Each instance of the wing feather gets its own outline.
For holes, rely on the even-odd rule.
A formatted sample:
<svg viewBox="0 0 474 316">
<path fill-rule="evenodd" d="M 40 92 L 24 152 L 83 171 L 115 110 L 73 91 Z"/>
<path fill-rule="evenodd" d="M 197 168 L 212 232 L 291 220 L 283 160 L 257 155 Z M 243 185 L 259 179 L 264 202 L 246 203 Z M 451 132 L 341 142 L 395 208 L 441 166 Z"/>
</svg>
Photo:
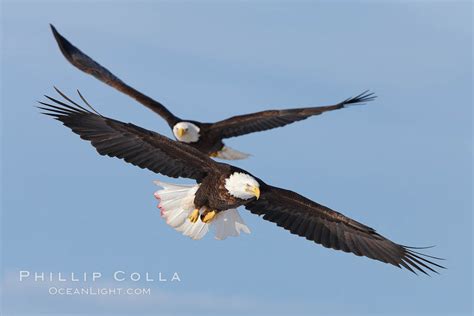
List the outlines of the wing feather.
<svg viewBox="0 0 474 316">
<path fill-rule="evenodd" d="M 99 115 L 88 110 L 65 97 L 66 101 L 73 103 L 69 104 L 51 97 L 46 96 L 53 104 L 40 102 L 43 106 L 39 108 L 44 110 L 43 114 L 50 115 L 60 121 L 83 139 L 91 142 L 99 154 L 122 159 L 131 164 L 171 177 L 182 177 L 195 179 L 199 181 L 209 173 L 221 168 L 220 164 L 190 146 L 171 140 L 164 136 L 129 123 L 122 122 Z"/>
<path fill-rule="evenodd" d="M 50 25 L 56 41 L 64 57 L 74 66 L 80 70 L 95 77 L 95 78 L 129 96 L 133 98 L 166 120 L 171 127 L 175 125 L 180 119 L 172 114 L 164 105 L 157 101 L 138 91 L 125 83 L 104 67 L 95 61 L 72 44 L 58 32 L 54 26 Z M 69 102 L 73 103 L 70 99 Z M 66 96 L 65 99 L 69 99 Z"/>
<path fill-rule="evenodd" d="M 256 214 L 263 215 L 263 219 L 271 221 L 295 234 L 306 238 L 324 246 L 325 247 L 352 253 L 358 256 L 365 256 L 369 258 L 391 264 L 398 267 L 403 267 L 414 273 L 418 271 L 424 273 L 433 272 L 437 273 L 436 268 L 445 268 L 439 264 L 429 259 L 440 260 L 442 259 L 433 257 L 416 252 L 409 247 L 397 244 L 378 234 L 374 229 L 347 217 L 342 214 L 308 199 L 294 192 L 274 187 L 261 183 L 261 198 L 244 205 L 247 209 Z"/>
<path fill-rule="evenodd" d="M 368 102 L 374 100 L 377 96 L 367 91 L 365 91 L 355 97 L 349 98 L 337 104 L 328 106 L 312 107 L 291 109 L 279 110 L 270 110 L 232 117 L 212 124 L 209 128 L 209 133 L 214 133 L 219 135 L 224 138 L 234 137 L 250 133 L 267 130 L 287 125 L 307 118 L 312 116 L 319 115 L 325 112 L 341 109 L 351 105 Z"/>
</svg>

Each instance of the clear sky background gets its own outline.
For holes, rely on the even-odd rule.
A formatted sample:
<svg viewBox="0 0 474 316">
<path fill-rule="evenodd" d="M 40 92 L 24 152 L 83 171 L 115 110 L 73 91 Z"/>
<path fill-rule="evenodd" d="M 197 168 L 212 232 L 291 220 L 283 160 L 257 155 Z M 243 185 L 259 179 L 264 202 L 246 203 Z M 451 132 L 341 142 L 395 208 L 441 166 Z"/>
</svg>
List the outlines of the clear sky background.
<svg viewBox="0 0 474 316">
<path fill-rule="evenodd" d="M 472 5 L 471 1 L 317 2 L 115 2 L 79 1 L 70 3 L 6 1 L 2 3 L 2 123 L 2 294 L 4 315 L 49 314 L 211 315 L 234 314 L 371 315 L 466 315 L 472 313 L 472 93 Z M 102 114 L 140 125 L 172 136 L 164 121 L 131 99 L 72 67 L 61 55 L 47 25 L 52 22 L 64 36 L 131 85 L 162 102 L 181 117 L 210 121 L 265 109 L 331 104 L 369 89 L 378 95 L 376 102 L 318 116 L 284 128 L 227 140 L 230 146 L 253 155 L 250 159 L 236 163 L 269 183 L 295 191 L 369 225 L 396 242 L 416 246 L 437 245 L 427 253 L 447 258 L 445 271 L 432 277 L 417 276 L 389 265 L 321 247 L 242 210 L 242 216 L 252 230 L 252 234 L 217 242 L 210 236 L 196 243 L 168 227 L 159 215 L 153 195 L 155 179 L 181 183 L 189 180 L 171 180 L 114 159 L 99 156 L 92 147 L 55 121 L 41 115 L 34 106 L 43 94 L 55 95 L 53 84 L 72 96 L 78 88 Z M 46 294 L 50 283 L 18 282 L 18 270 L 109 273 L 118 270 L 169 274 L 177 270 L 182 280 L 178 283 L 131 284 L 154 289 L 151 296 L 123 297 L 59 297 Z"/>
</svg>

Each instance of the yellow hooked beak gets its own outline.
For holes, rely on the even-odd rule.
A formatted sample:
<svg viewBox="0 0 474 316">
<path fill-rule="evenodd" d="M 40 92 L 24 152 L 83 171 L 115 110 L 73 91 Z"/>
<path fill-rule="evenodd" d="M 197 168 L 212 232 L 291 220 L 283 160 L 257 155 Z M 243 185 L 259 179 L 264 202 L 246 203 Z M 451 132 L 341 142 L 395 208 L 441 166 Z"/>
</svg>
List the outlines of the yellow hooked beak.
<svg viewBox="0 0 474 316">
<path fill-rule="evenodd" d="M 252 191 L 256 198 L 258 200 L 260 196 L 260 191 L 259 187 L 253 187 Z"/>
<path fill-rule="evenodd" d="M 182 137 L 186 132 L 187 131 L 183 128 L 179 128 L 178 127 L 177 132 L 178 137 Z"/>
</svg>

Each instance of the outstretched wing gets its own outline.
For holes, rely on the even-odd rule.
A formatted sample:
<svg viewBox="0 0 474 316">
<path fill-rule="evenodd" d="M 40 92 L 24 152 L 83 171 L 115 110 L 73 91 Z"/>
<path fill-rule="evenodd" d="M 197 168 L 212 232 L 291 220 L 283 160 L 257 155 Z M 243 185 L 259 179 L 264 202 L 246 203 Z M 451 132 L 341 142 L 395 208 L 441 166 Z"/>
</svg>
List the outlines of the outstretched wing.
<svg viewBox="0 0 474 316">
<path fill-rule="evenodd" d="M 86 73 L 90 74 L 99 80 L 112 87 L 128 95 L 164 118 L 171 127 L 175 125 L 180 119 L 173 115 L 165 106 L 126 84 L 107 69 L 95 61 L 73 45 L 57 31 L 53 25 L 50 25 L 54 36 L 61 51 L 64 56 L 72 65 Z"/>
<path fill-rule="evenodd" d="M 229 138 L 255 132 L 262 131 L 284 126 L 307 118 L 311 116 L 319 115 L 325 112 L 341 109 L 351 105 L 368 102 L 373 100 L 377 97 L 372 93 L 365 91 L 357 96 L 345 100 L 337 104 L 328 106 L 301 108 L 278 110 L 270 110 L 232 117 L 228 119 L 214 123 L 209 127 L 209 131 L 218 134 L 223 138 Z"/>
<path fill-rule="evenodd" d="M 420 271 L 426 274 L 428 270 L 436 273 L 435 268 L 445 268 L 440 265 L 426 258 L 441 259 L 422 254 L 409 247 L 403 246 L 395 243 L 378 234 L 375 230 L 326 207 L 293 192 L 263 184 L 261 188 L 261 194 L 260 199 L 248 203 L 245 207 L 255 214 L 263 215 L 263 219 L 273 222 L 295 234 L 322 245 L 325 247 L 352 253 L 358 256 L 364 256 L 410 270 L 411 272 Z"/>
<path fill-rule="evenodd" d="M 223 166 L 190 146 L 171 140 L 166 137 L 130 123 L 126 123 L 105 117 L 96 112 L 95 113 L 76 103 L 56 89 L 65 99 L 69 104 L 50 97 L 46 96 L 52 103 L 38 102 L 45 106 L 41 108 L 44 114 L 51 116 L 60 121 L 83 139 L 90 141 L 99 154 L 122 159 L 131 164 L 174 178 L 180 177 L 196 179 L 198 182 L 209 173 Z M 84 102 L 94 111 L 83 97 L 79 94 Z"/>
</svg>

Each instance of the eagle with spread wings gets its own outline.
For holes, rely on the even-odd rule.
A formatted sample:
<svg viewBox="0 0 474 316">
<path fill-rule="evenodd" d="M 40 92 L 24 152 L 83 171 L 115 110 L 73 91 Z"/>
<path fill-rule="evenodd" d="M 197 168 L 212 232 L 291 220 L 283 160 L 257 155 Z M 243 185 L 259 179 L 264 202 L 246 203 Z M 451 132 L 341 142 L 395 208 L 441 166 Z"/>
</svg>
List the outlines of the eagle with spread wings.
<svg viewBox="0 0 474 316">
<path fill-rule="evenodd" d="M 71 64 L 82 71 L 91 75 L 110 86 L 133 98 L 163 118 L 168 124 L 177 140 L 185 143 L 212 157 L 231 160 L 244 159 L 250 155 L 236 150 L 224 144 L 223 139 L 240 136 L 251 133 L 263 131 L 285 126 L 326 112 L 345 108 L 351 105 L 362 104 L 374 100 L 376 95 L 367 91 L 333 105 L 276 110 L 268 110 L 254 113 L 235 116 L 213 123 L 206 123 L 177 117 L 162 104 L 137 90 L 127 84 L 76 47 L 60 34 L 52 24 L 51 26 L 52 32 L 62 53 Z"/>
<path fill-rule="evenodd" d="M 40 102 L 44 114 L 51 116 L 93 145 L 99 154 L 119 158 L 133 165 L 173 178 L 190 178 L 196 181 L 196 185 L 186 185 L 155 182 L 163 188 L 155 193 L 156 198 L 160 200 L 159 208 L 163 217 L 169 225 L 181 233 L 194 239 L 201 239 L 214 226 L 216 239 L 224 239 L 229 236 L 239 236 L 241 232 L 250 233 L 250 230 L 241 217 L 237 209 L 241 206 L 292 233 L 329 248 L 367 257 L 415 272 L 430 273 L 444 267 L 435 261 L 442 259 L 420 253 L 417 248 L 408 247 L 394 242 L 381 235 L 374 229 L 294 192 L 273 186 L 244 170 L 230 165 L 212 160 L 208 155 L 195 148 L 170 139 L 157 133 L 140 127 L 131 123 L 126 123 L 103 116 L 94 110 L 84 98 L 79 94 L 85 105 L 78 104 L 58 90 L 64 101 L 46 96 L 51 102 Z"/>
</svg>

